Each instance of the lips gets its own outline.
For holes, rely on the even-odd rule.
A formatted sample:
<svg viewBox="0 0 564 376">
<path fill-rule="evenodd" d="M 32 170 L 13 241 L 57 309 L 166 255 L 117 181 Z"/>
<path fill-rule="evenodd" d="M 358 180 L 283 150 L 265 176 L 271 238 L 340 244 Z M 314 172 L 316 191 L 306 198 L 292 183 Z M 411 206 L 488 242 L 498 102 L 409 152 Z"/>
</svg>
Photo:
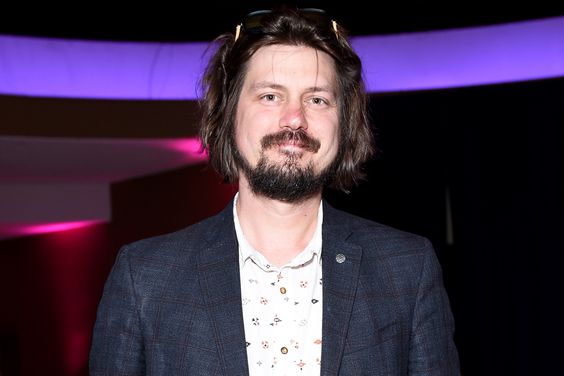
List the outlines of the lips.
<svg viewBox="0 0 564 376">
<path fill-rule="evenodd" d="M 308 149 L 308 144 L 304 142 L 295 140 L 290 140 L 286 141 L 282 141 L 277 143 L 277 146 L 281 147 L 294 148 Z"/>
</svg>

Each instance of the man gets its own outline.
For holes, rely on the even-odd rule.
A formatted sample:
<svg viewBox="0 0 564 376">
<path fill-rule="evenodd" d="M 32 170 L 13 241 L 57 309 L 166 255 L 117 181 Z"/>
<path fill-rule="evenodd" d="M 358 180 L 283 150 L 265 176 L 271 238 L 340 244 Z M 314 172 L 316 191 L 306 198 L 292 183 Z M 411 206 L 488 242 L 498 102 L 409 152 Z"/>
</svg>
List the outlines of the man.
<svg viewBox="0 0 564 376">
<path fill-rule="evenodd" d="M 320 10 L 283 8 L 252 13 L 233 33 L 223 35 L 205 73 L 204 88 L 202 138 L 214 166 L 229 181 L 238 180 L 239 190 L 232 205 L 217 215 L 178 232 L 137 242 L 122 248 L 106 285 L 95 328 L 90 363 L 91 375 L 321 375 L 458 375 L 458 356 L 453 341 L 453 323 L 439 265 L 428 240 L 340 212 L 321 201 L 324 186 L 345 190 L 361 178 L 361 166 L 373 153 L 360 61 L 341 28 Z"/>
</svg>

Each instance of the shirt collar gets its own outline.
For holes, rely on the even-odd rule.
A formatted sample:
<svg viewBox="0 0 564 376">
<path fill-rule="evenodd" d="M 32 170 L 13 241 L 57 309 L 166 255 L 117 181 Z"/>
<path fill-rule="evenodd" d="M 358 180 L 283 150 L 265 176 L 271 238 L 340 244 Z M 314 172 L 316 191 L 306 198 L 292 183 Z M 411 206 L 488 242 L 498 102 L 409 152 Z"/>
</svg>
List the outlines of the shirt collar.
<svg viewBox="0 0 564 376">
<path fill-rule="evenodd" d="M 316 255 L 317 255 L 318 262 L 321 262 L 322 240 L 323 206 L 321 201 L 319 205 L 316 228 L 314 234 L 306 247 L 293 259 L 284 266 L 294 267 L 299 266 L 308 262 Z M 252 246 L 247 240 L 243 232 L 238 218 L 236 206 L 239 193 L 237 192 L 233 200 L 233 215 L 236 234 L 239 245 L 240 266 L 242 267 L 248 259 L 253 259 L 258 265 L 262 264 L 269 268 L 268 262 L 265 257 Z"/>
</svg>

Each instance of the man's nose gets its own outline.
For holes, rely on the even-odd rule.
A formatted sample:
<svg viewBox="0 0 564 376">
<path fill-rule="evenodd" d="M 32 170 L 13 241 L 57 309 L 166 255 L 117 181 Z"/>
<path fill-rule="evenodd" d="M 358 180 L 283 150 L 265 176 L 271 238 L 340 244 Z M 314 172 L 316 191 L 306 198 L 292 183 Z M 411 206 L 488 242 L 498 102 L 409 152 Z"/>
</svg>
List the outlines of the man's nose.
<svg viewBox="0 0 564 376">
<path fill-rule="evenodd" d="M 295 130 L 300 129 L 307 129 L 307 122 L 305 114 L 305 109 L 301 103 L 287 103 L 284 107 L 282 111 L 281 119 L 279 124 L 281 128 L 289 128 Z"/>
</svg>

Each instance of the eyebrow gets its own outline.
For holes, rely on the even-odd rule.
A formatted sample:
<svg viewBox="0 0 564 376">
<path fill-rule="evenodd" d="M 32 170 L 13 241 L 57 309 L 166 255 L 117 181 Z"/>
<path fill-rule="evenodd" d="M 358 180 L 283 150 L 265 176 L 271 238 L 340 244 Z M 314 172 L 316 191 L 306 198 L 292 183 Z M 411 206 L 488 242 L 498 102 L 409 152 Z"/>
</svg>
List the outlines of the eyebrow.
<svg viewBox="0 0 564 376">
<path fill-rule="evenodd" d="M 267 81 L 259 81 L 251 85 L 251 90 L 268 89 L 283 90 L 285 87 L 282 85 L 273 82 Z M 312 86 L 305 89 L 305 92 L 327 92 L 333 94 L 335 93 L 333 89 L 329 84 L 325 86 Z"/>
</svg>

